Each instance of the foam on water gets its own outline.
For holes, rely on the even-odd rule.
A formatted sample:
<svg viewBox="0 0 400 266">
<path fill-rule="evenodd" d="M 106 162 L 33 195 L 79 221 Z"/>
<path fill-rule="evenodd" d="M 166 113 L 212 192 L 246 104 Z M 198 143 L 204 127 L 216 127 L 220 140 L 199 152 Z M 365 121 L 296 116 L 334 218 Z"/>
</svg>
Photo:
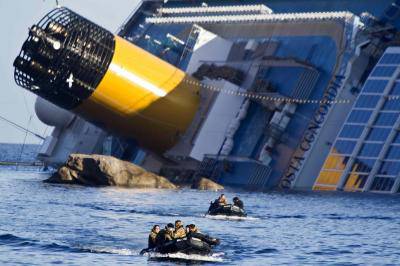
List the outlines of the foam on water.
<svg viewBox="0 0 400 266">
<path fill-rule="evenodd" d="M 138 255 L 140 253 L 136 250 L 123 248 L 115 248 L 103 247 L 99 247 L 97 248 L 87 248 L 88 251 L 92 253 L 99 253 L 114 254 L 128 256 Z"/>
<path fill-rule="evenodd" d="M 243 221 L 260 220 L 260 218 L 254 217 L 248 217 L 250 216 L 245 217 L 235 216 L 217 215 L 210 215 L 206 214 L 204 217 L 211 219 L 220 220 L 226 220 Z"/>
<path fill-rule="evenodd" d="M 152 252 L 148 252 L 150 253 L 146 253 L 150 259 L 165 259 L 180 260 L 193 261 L 214 262 L 222 262 L 224 261 L 222 255 L 223 257 L 224 253 L 215 253 L 211 255 L 198 255 L 192 254 L 190 255 L 178 252 L 179 253 L 164 254 Z"/>
</svg>

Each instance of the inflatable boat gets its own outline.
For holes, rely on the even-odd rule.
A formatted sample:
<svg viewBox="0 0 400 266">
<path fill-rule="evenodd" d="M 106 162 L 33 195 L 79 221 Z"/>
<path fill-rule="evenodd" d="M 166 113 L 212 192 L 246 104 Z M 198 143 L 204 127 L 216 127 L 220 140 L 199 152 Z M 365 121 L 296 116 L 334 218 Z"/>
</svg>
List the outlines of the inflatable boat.
<svg viewBox="0 0 400 266">
<path fill-rule="evenodd" d="M 224 205 L 220 205 L 213 203 L 211 203 L 209 209 L 207 213 L 209 215 L 221 215 L 230 216 L 245 217 L 247 216 L 246 212 L 242 209 L 234 205 L 230 204 Z"/>
<path fill-rule="evenodd" d="M 160 246 L 158 246 L 152 249 L 145 249 L 141 251 L 141 254 L 152 252 L 163 254 L 168 254 L 181 253 L 191 255 L 193 254 L 198 255 L 208 255 L 212 253 L 212 246 L 219 244 L 219 240 L 203 235 L 199 234 L 199 237 L 191 237 L 173 240 L 166 243 Z"/>
</svg>

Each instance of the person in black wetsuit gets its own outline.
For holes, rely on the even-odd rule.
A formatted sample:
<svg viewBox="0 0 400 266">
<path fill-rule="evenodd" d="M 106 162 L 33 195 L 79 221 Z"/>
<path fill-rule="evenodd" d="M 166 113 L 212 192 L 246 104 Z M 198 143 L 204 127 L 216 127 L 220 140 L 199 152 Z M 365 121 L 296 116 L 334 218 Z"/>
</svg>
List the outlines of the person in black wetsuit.
<svg viewBox="0 0 400 266">
<path fill-rule="evenodd" d="M 208 212 L 210 212 L 212 210 L 219 209 L 217 208 L 223 207 L 227 205 L 228 205 L 227 199 L 226 198 L 224 194 L 221 194 L 217 199 L 210 203 L 210 206 Z"/>
<path fill-rule="evenodd" d="M 200 232 L 198 228 L 193 224 L 191 224 L 187 226 L 188 230 L 188 232 L 186 236 L 188 238 L 196 238 L 209 244 L 210 245 L 217 245 L 220 243 L 219 239 L 213 238 Z"/>
<path fill-rule="evenodd" d="M 233 200 L 234 206 L 236 206 L 240 208 L 240 209 L 244 209 L 244 205 L 243 201 L 238 198 L 239 197 L 234 197 Z"/>
<path fill-rule="evenodd" d="M 181 220 L 176 220 L 175 222 L 174 239 L 177 239 L 186 237 L 186 231 Z"/>
<path fill-rule="evenodd" d="M 223 206 L 228 204 L 228 202 L 224 194 L 221 194 L 214 202 L 214 204 L 218 205 Z"/>
<path fill-rule="evenodd" d="M 148 242 L 148 249 L 151 249 L 156 247 L 156 240 L 157 236 L 160 231 L 160 226 L 158 225 L 154 225 L 149 235 Z"/>
<path fill-rule="evenodd" d="M 158 234 L 157 235 L 156 240 L 155 242 L 156 246 L 161 246 L 166 243 L 173 240 L 175 238 L 173 237 L 174 231 L 174 225 L 171 223 L 169 223 L 164 229 L 160 230 Z"/>
</svg>

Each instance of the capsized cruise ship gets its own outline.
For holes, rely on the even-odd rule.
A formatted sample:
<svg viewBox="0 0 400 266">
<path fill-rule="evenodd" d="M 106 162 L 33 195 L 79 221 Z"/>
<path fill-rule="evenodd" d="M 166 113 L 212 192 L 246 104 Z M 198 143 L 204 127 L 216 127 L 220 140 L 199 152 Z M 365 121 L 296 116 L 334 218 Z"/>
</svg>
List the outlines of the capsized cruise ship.
<svg viewBox="0 0 400 266">
<path fill-rule="evenodd" d="M 400 167 L 396 133 L 399 127 L 400 99 L 396 97 L 400 60 L 398 28 L 400 24 L 400 1 L 387 0 L 345 1 L 323 0 L 259 0 L 165 1 L 142 1 L 115 35 L 66 8 L 53 10 L 30 29 L 29 36 L 14 64 L 16 83 L 38 95 L 35 110 L 41 121 L 55 128 L 43 143 L 38 157 L 49 166 L 61 165 L 70 153 L 95 153 L 108 154 L 139 164 L 149 170 L 173 178 L 190 178 L 204 176 L 228 186 L 252 190 L 265 190 L 277 188 L 298 189 L 399 192 Z M 371 129 L 379 119 L 379 132 Z"/>
</svg>

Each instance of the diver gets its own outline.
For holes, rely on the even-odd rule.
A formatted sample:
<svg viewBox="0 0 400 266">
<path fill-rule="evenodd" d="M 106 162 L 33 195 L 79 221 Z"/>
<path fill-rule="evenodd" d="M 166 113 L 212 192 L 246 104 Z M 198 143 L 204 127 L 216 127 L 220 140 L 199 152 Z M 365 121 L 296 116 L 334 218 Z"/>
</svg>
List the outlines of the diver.
<svg viewBox="0 0 400 266">
<path fill-rule="evenodd" d="M 228 202 L 224 194 L 222 194 L 214 201 L 213 205 L 216 206 L 223 206 L 228 204 Z"/>
<path fill-rule="evenodd" d="M 204 234 L 200 232 L 198 228 L 193 224 L 191 224 L 187 226 L 188 228 L 188 232 L 187 237 L 190 238 L 196 238 L 209 244 L 210 245 L 217 245 L 220 243 L 219 239 L 214 238 Z"/>
<path fill-rule="evenodd" d="M 228 203 L 227 199 L 224 194 L 221 194 L 218 200 L 219 205 L 228 205 Z"/>
<path fill-rule="evenodd" d="M 210 203 L 210 207 L 209 208 L 208 213 L 210 213 L 210 211 L 217 209 L 221 207 L 223 207 L 227 205 L 228 205 L 228 204 L 227 200 L 224 194 L 221 194 L 217 199 Z"/>
<path fill-rule="evenodd" d="M 186 227 L 188 227 L 188 233 L 189 235 L 195 233 L 200 233 L 199 229 L 197 228 L 195 224 L 190 224 Z"/>
<path fill-rule="evenodd" d="M 156 238 L 156 246 L 160 246 L 164 244 L 173 240 L 174 239 L 173 235 L 174 229 L 174 225 L 171 223 L 169 223 L 165 228 L 159 231 Z"/>
<path fill-rule="evenodd" d="M 154 225 L 149 235 L 148 240 L 148 248 L 151 249 L 156 247 L 156 240 L 157 236 L 160 231 L 160 226 L 158 225 Z"/>
<path fill-rule="evenodd" d="M 190 225 L 186 225 L 185 230 L 186 236 L 189 234 L 190 230 Z"/>
<path fill-rule="evenodd" d="M 175 228 L 173 236 L 174 236 L 174 239 L 177 239 L 186 237 L 186 231 L 181 220 L 176 220 L 175 223 Z"/>
<path fill-rule="evenodd" d="M 234 197 L 233 200 L 233 205 L 239 207 L 240 209 L 244 209 L 244 205 L 243 201 L 238 198 L 239 197 Z"/>
</svg>

